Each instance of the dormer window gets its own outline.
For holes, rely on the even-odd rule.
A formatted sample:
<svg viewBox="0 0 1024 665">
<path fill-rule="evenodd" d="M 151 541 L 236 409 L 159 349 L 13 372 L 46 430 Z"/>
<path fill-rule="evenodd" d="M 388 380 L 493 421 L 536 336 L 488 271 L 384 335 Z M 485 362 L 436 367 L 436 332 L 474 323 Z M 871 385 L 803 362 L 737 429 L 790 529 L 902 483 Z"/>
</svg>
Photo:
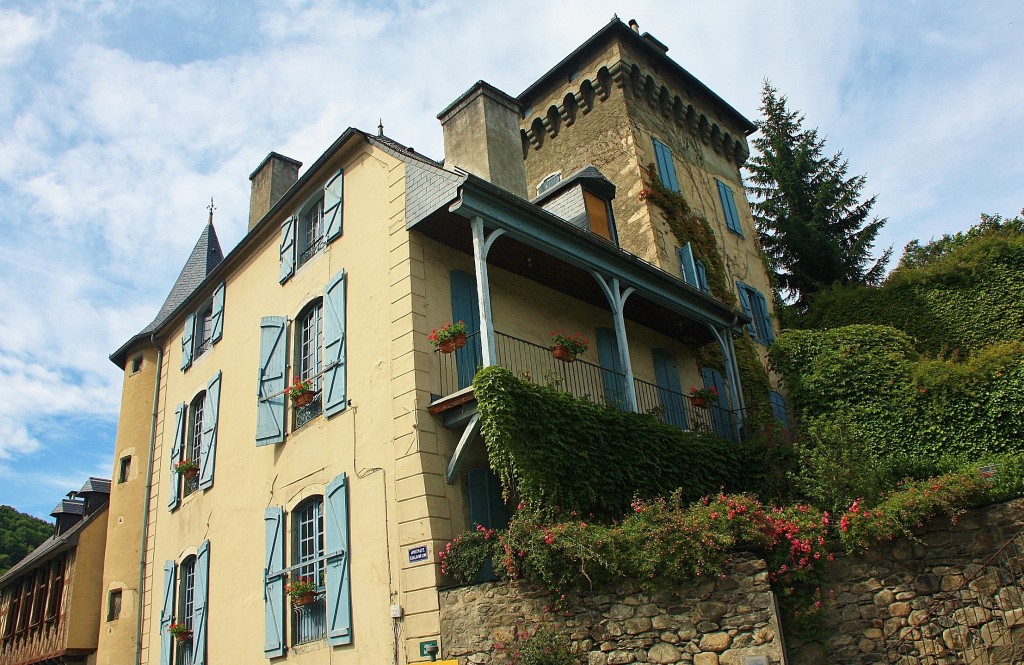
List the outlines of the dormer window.
<svg viewBox="0 0 1024 665">
<path fill-rule="evenodd" d="M 560 179 L 559 173 L 555 173 L 544 179 L 538 189 L 544 192 L 532 202 L 577 227 L 601 237 L 617 245 L 617 240 L 611 204 L 615 194 L 615 186 L 609 181 L 593 166 L 588 166 L 564 180 Z M 544 187 L 548 180 L 552 180 L 551 185 Z"/>
<path fill-rule="evenodd" d="M 324 209 L 324 201 L 322 196 L 308 206 L 300 216 L 299 227 L 299 255 L 298 264 L 302 265 L 325 246 Z"/>
<path fill-rule="evenodd" d="M 537 195 L 539 196 L 553 187 L 561 181 L 561 172 L 555 172 L 545 177 L 537 186 Z"/>
</svg>

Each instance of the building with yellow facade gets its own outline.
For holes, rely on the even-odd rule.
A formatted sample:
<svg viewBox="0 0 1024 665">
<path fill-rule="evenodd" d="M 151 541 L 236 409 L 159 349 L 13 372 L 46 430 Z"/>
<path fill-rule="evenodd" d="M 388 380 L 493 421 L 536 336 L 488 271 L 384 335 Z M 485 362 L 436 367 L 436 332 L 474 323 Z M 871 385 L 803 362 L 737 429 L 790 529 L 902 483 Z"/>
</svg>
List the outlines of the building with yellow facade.
<svg viewBox="0 0 1024 665">
<path fill-rule="evenodd" d="M 652 413 L 681 428 L 712 430 L 727 442 L 743 436 L 747 405 L 741 388 L 734 339 L 749 334 L 759 347 L 774 338 L 770 289 L 740 177 L 752 124 L 672 60 L 661 43 L 615 19 L 516 98 L 480 81 L 439 115 L 444 134 L 444 162 L 432 160 L 383 135 L 348 129 L 309 166 L 272 152 L 253 174 L 249 232 L 229 254 L 221 250 L 211 220 L 156 319 L 111 356 L 126 373 L 114 463 L 127 479 L 113 487 L 103 587 L 123 590 L 119 619 L 102 623 L 97 662 L 171 665 L 217 663 L 402 663 L 424 660 L 425 646 L 439 637 L 437 550 L 473 523 L 499 526 L 507 511 L 481 442 L 471 383 L 478 366 L 504 365 L 525 377 L 555 377 L 564 390 L 619 408 Z M 590 347 L 572 364 L 551 358 L 551 330 L 563 330 L 591 339 Z M 431 330 L 460 319 L 467 325 L 467 344 L 450 355 L 437 352 L 427 340 Z M 690 387 L 716 386 L 721 400 L 708 410 L 689 400 Z M 690 210 L 681 222 L 664 211 L 685 198 Z M 702 236 L 686 237 L 700 216 L 708 221 Z M 717 361 L 699 360 L 710 345 Z"/>
</svg>

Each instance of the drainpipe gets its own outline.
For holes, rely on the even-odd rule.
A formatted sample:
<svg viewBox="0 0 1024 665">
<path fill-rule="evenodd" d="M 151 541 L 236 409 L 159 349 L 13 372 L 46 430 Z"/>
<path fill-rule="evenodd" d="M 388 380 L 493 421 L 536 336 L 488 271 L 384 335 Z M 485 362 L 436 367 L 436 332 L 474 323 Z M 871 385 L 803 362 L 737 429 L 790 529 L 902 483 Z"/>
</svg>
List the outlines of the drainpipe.
<svg viewBox="0 0 1024 665">
<path fill-rule="evenodd" d="M 163 351 L 158 346 L 157 365 L 157 371 L 153 394 L 153 407 L 151 423 L 151 433 L 145 497 L 143 509 L 142 532 L 140 547 L 140 560 L 139 565 L 137 618 L 136 635 L 136 665 L 141 665 L 142 647 L 141 641 L 143 626 L 143 612 L 144 582 L 146 566 L 146 544 L 148 537 L 148 513 L 150 508 L 154 459 L 155 441 L 159 402 L 159 389 L 161 380 Z M 155 346 L 155 332 L 150 337 L 150 342 Z"/>
<path fill-rule="evenodd" d="M 505 229 L 496 229 L 486 236 L 482 217 L 473 215 L 471 221 L 478 304 L 480 318 L 479 327 L 481 338 L 482 363 L 485 368 L 496 364 L 496 352 L 487 267 L 486 259 L 490 249 L 496 239 L 505 233 Z"/>
</svg>

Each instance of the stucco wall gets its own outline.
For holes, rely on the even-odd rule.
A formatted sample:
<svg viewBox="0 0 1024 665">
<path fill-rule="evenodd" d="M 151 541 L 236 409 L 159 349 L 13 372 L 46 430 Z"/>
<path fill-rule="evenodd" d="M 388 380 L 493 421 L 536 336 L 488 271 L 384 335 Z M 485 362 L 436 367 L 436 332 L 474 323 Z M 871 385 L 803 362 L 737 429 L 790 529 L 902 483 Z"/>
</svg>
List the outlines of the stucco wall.
<svg viewBox="0 0 1024 665">
<path fill-rule="evenodd" d="M 442 657 L 458 659 L 460 664 L 487 665 L 509 662 L 511 646 L 516 625 L 530 633 L 535 625 L 548 625 L 571 638 L 571 648 L 587 665 L 623 665 L 634 662 L 666 664 L 691 663 L 698 665 L 741 665 L 744 657 L 763 656 L 767 664 L 777 665 L 782 662 L 782 650 L 774 601 L 764 560 L 740 553 L 728 567 L 726 578 L 710 579 L 675 589 L 664 589 L 649 593 L 627 584 L 608 595 L 574 594 L 565 600 L 568 609 L 551 613 L 544 608 L 552 601 L 549 595 L 524 583 L 490 583 L 441 591 Z"/>
</svg>

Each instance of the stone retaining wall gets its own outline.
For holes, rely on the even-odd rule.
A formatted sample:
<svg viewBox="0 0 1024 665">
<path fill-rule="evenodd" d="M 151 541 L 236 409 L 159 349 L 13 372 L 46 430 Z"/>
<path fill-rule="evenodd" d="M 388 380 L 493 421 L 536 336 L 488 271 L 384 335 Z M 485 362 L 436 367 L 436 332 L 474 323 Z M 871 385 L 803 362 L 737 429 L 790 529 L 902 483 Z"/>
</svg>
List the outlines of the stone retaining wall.
<svg viewBox="0 0 1024 665">
<path fill-rule="evenodd" d="M 624 585 L 613 595 L 581 595 L 566 599 L 569 609 L 555 613 L 544 611 L 551 597 L 523 582 L 489 583 L 440 591 L 442 657 L 459 659 L 461 665 L 497 665 L 507 661 L 516 626 L 550 625 L 571 638 L 573 650 L 589 665 L 624 665 L 635 662 L 660 664 L 689 663 L 696 665 L 779 665 L 782 661 L 782 649 L 773 593 L 769 587 L 765 562 L 749 554 L 738 554 L 727 570 L 726 578 L 697 582 L 678 589 L 644 593 L 634 586 Z"/>
</svg>

